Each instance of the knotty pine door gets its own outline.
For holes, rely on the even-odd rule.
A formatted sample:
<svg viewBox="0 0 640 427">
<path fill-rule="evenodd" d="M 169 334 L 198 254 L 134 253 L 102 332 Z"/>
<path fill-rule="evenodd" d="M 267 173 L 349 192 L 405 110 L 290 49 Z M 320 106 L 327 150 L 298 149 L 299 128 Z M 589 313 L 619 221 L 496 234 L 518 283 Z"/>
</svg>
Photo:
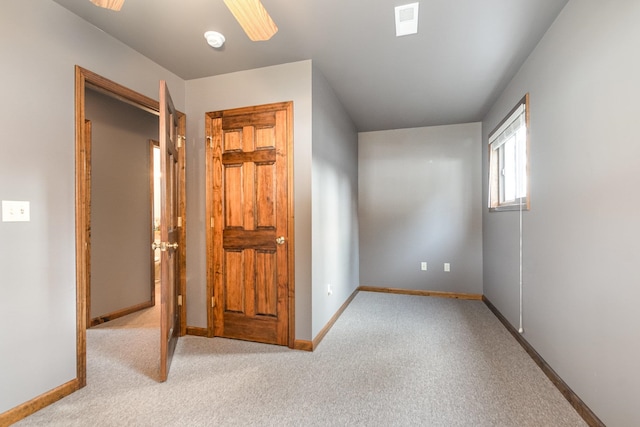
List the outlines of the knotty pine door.
<svg viewBox="0 0 640 427">
<path fill-rule="evenodd" d="M 293 346 L 293 289 L 290 258 L 293 248 L 291 239 L 293 227 L 290 190 L 292 137 L 292 103 L 288 102 L 209 113 L 206 116 L 207 138 L 207 213 L 210 222 L 207 239 L 207 262 L 209 274 L 209 335 Z"/>
</svg>

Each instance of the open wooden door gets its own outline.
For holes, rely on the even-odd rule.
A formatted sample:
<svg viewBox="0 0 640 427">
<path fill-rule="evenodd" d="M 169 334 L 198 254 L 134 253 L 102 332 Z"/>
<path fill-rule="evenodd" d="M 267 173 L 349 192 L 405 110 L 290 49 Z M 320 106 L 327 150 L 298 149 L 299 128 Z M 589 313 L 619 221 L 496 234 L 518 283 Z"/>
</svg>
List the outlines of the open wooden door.
<svg viewBox="0 0 640 427">
<path fill-rule="evenodd" d="M 180 331 L 180 313 L 179 306 L 181 298 L 179 294 L 180 273 L 179 252 L 178 248 L 183 244 L 180 239 L 178 212 L 179 212 L 179 188 L 180 182 L 178 149 L 180 145 L 179 137 L 179 114 L 175 109 L 165 81 L 160 81 L 160 126 L 159 139 L 161 168 L 162 172 L 160 181 L 161 207 L 160 242 L 158 246 L 161 251 L 160 279 L 161 283 L 161 346 L 160 381 L 166 381 Z"/>
</svg>

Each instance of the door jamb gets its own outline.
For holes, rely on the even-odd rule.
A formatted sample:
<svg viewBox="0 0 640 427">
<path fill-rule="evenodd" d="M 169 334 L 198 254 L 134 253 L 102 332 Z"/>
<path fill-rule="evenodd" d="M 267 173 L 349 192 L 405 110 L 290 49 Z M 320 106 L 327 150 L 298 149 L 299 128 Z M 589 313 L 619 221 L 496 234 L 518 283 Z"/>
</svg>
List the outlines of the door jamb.
<svg viewBox="0 0 640 427">
<path fill-rule="evenodd" d="M 88 322 L 87 296 L 90 271 L 88 265 L 90 246 L 90 231 L 88 222 L 90 189 L 86 178 L 89 171 L 87 145 L 85 129 L 85 91 L 87 87 L 159 116 L 159 102 L 152 99 L 81 67 L 76 64 L 75 69 L 75 181 L 76 188 L 75 203 L 76 226 L 75 231 L 76 255 L 76 373 L 79 388 L 86 386 L 86 330 Z M 181 195 L 179 205 L 179 214 L 182 218 L 182 226 L 180 230 L 181 247 L 179 249 L 180 293 L 183 297 L 183 303 L 180 309 L 180 336 L 186 334 L 186 274 L 186 194 L 185 171 L 185 140 L 179 152 L 179 194 Z M 179 133 L 185 136 L 185 114 L 179 113 L 180 126 Z"/>
</svg>

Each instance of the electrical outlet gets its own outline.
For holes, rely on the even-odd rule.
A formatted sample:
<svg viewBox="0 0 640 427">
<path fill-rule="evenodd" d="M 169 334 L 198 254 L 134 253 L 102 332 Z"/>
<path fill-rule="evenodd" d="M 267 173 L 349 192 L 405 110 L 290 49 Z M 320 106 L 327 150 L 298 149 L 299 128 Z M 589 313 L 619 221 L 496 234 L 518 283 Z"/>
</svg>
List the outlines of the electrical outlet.
<svg viewBox="0 0 640 427">
<path fill-rule="evenodd" d="M 30 222 L 30 201 L 10 201 L 2 200 L 2 222 Z"/>
<path fill-rule="evenodd" d="M 427 271 L 427 262 L 421 262 L 421 270 L 423 271 Z"/>
<path fill-rule="evenodd" d="M 444 263 L 444 271 L 446 272 L 450 272 L 450 263 Z"/>
<path fill-rule="evenodd" d="M 330 284 L 328 284 L 327 289 L 327 293 L 330 297 L 331 296 L 333 292 L 332 289 L 332 285 Z"/>
</svg>

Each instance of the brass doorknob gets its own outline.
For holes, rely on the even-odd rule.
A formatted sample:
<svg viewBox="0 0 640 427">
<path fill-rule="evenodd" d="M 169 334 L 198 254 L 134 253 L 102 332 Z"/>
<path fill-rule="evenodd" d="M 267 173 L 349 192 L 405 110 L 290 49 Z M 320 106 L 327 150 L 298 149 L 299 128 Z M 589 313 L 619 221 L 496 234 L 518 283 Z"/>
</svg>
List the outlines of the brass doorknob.
<svg viewBox="0 0 640 427">
<path fill-rule="evenodd" d="M 279 245 L 283 245 L 285 242 L 285 237 L 283 236 L 281 236 L 276 238 L 276 243 Z"/>
<path fill-rule="evenodd" d="M 153 250 L 159 249 L 162 251 L 166 251 L 170 249 L 172 249 L 176 250 L 178 247 L 178 243 L 173 243 L 159 242 L 153 242 L 152 247 Z"/>
</svg>

